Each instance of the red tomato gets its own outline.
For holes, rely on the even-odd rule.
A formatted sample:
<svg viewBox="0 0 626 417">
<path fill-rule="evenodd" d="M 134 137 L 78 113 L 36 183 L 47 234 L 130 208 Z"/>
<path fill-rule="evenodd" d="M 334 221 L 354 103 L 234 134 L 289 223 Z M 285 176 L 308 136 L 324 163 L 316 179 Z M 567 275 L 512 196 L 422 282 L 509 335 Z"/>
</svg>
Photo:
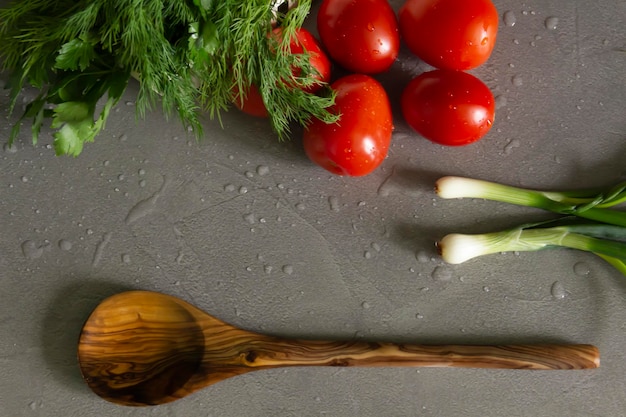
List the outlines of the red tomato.
<svg viewBox="0 0 626 417">
<path fill-rule="evenodd" d="M 242 96 L 236 86 L 234 89 L 234 98 L 233 102 L 237 108 L 250 115 L 258 117 L 268 117 L 269 115 L 264 103 L 262 96 L 259 90 L 255 85 L 251 85 L 247 92 Z"/>
<path fill-rule="evenodd" d="M 291 53 L 296 54 L 308 53 L 311 65 L 317 72 L 309 75 L 320 82 L 311 85 L 303 90 L 310 93 L 316 93 L 325 83 L 329 82 L 331 75 L 331 63 L 327 55 L 323 52 L 319 43 L 310 32 L 301 28 L 296 30 L 294 38 L 290 40 L 289 48 Z M 267 117 L 268 113 L 261 95 L 257 87 L 252 85 L 243 99 L 243 101 L 236 87 L 234 91 L 234 103 L 239 109 L 248 114 L 260 117 Z M 300 70 L 294 69 L 293 73 L 294 77 L 301 77 Z M 273 33 L 279 36 L 281 32 L 280 27 L 273 32 Z"/>
<path fill-rule="evenodd" d="M 368 75 L 354 74 L 339 79 L 330 86 L 337 94 L 334 110 L 340 114 L 339 122 L 331 125 L 315 118 L 304 131 L 303 142 L 305 152 L 311 160 L 331 172 L 339 175 L 362 176 L 371 172 L 380 165 L 387 155 L 393 128 L 392 111 L 386 92 L 380 83 Z"/>
<path fill-rule="evenodd" d="M 290 41 L 290 52 L 294 54 L 299 54 L 308 53 L 311 66 L 319 73 L 310 75 L 315 79 L 321 82 L 314 84 L 303 90 L 312 93 L 317 92 L 325 83 L 329 82 L 331 75 L 331 62 L 327 55 L 323 52 L 320 44 L 310 32 L 303 28 L 296 30 L 296 37 Z M 302 76 L 298 71 L 294 71 L 294 76 Z M 275 32 L 281 30 L 278 27 Z"/>
<path fill-rule="evenodd" d="M 491 0 L 407 0 L 399 11 L 399 25 L 402 36 L 410 50 L 425 62 L 435 67 L 443 69 L 468 70 L 476 67 L 487 61 L 495 45 L 498 26 L 498 13 Z"/>
<path fill-rule="evenodd" d="M 480 139 L 490 130 L 494 119 L 495 107 L 495 101 L 493 95 L 489 89 L 482 81 L 470 74 L 464 72 L 447 70 L 434 70 L 420 75 L 411 81 L 404 90 L 401 99 L 401 106 L 403 115 L 408 124 L 416 131 L 424 137 L 439 144 L 453 146 L 467 145 Z"/>
<path fill-rule="evenodd" d="M 322 42 L 331 57 L 344 68 L 354 72 L 370 74 L 379 73 L 388 69 L 394 62 L 398 54 L 400 42 L 396 16 L 394 11 L 386 0 L 324 0 L 320 7 L 317 17 L 317 28 Z"/>
</svg>

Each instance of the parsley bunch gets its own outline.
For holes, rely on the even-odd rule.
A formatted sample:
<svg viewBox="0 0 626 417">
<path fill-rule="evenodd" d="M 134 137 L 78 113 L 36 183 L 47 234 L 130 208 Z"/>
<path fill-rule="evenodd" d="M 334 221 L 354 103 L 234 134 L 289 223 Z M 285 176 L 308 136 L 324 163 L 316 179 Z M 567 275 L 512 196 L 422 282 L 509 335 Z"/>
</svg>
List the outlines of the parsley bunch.
<svg viewBox="0 0 626 417">
<path fill-rule="evenodd" d="M 312 1 L 300 1 L 288 10 L 277 7 L 284 1 L 262 0 L 16 0 L 0 12 L 0 61 L 11 76 L 7 85 L 11 90 L 11 112 L 22 89 L 30 84 L 41 92 L 27 107 L 11 133 L 9 143 L 14 141 L 25 118 L 32 119 L 32 139 L 36 144 L 45 118 L 51 118 L 56 153 L 76 156 L 81 153 L 84 143 L 93 141 L 104 126 L 111 109 L 119 102 L 132 76 L 141 82 L 136 102 L 138 115 L 142 116 L 159 102 L 166 116 L 176 113 L 184 126 L 201 138 L 200 113 L 204 111 L 217 118 L 235 99 L 234 91 L 247 91 L 251 84 L 257 85 L 266 104 L 272 125 L 281 138 L 287 134 L 292 121 L 305 125 L 313 116 L 332 123 L 337 117 L 328 111 L 334 100 L 333 94 L 321 97 L 301 91 L 314 80 L 309 75 L 316 71 L 310 66 L 307 54 L 290 54 L 289 41 L 308 15 Z M 277 21 L 282 27 L 282 37 L 270 36 Z"/>
</svg>

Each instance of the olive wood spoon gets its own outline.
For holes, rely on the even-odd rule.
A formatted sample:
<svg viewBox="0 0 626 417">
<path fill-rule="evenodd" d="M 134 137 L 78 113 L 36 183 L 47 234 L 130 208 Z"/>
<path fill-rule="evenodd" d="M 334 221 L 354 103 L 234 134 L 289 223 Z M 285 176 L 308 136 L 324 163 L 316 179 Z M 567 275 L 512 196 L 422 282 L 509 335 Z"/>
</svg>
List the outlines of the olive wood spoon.
<svg viewBox="0 0 626 417">
<path fill-rule="evenodd" d="M 246 331 L 225 323 L 180 299 L 159 293 L 144 291 L 128 291 L 106 298 L 92 313 L 81 331 L 78 347 L 78 358 L 82 375 L 89 386 L 96 394 L 114 403 L 133 406 L 156 405 L 173 401 L 222 380 L 251 371 L 287 366 L 391 366 L 525 369 L 586 369 L 599 367 L 599 355 L 596 347 L 589 345 L 509 345 L 491 346 L 469 345 L 417 345 L 352 341 L 321 341 L 285 339 Z"/>
</svg>

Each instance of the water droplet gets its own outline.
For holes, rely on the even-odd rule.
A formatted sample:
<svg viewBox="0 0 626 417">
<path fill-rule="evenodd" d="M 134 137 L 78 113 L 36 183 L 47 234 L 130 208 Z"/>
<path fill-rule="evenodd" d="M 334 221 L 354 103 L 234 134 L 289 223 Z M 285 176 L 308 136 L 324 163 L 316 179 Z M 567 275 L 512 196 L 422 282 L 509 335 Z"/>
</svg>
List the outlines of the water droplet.
<svg viewBox="0 0 626 417">
<path fill-rule="evenodd" d="M 521 87 L 523 84 L 523 78 L 519 75 L 515 75 L 511 78 L 511 82 L 514 86 L 518 87 Z"/>
<path fill-rule="evenodd" d="M 69 241 L 65 239 L 62 239 L 58 241 L 58 246 L 60 249 L 64 251 L 68 251 L 72 249 L 72 242 Z"/>
<path fill-rule="evenodd" d="M 484 293 L 485 292 L 490 292 L 491 289 L 489 288 L 491 287 L 485 286 L 483 288 Z"/>
<path fill-rule="evenodd" d="M 294 270 L 294 269 L 293 265 L 287 264 L 282 267 L 282 271 L 286 274 L 289 275 L 293 274 Z"/>
<path fill-rule="evenodd" d="M 372 250 L 373 248 L 376 252 L 380 252 L 381 251 L 381 247 L 378 243 L 374 242 L 371 244 Z"/>
<path fill-rule="evenodd" d="M 40 245 L 35 242 L 30 240 L 25 240 L 21 245 L 22 252 L 25 257 L 30 260 L 38 259 L 43 255 L 46 245 Z"/>
<path fill-rule="evenodd" d="M 520 143 L 519 140 L 515 139 L 512 139 L 506 144 L 504 148 L 504 152 L 506 155 L 510 155 L 515 149 L 516 148 L 520 147 Z"/>
<path fill-rule="evenodd" d="M 420 320 L 424 318 L 423 314 L 417 313 L 415 317 L 418 319 L 420 319 Z"/>
<path fill-rule="evenodd" d="M 450 281 L 452 278 L 452 269 L 446 266 L 437 266 L 433 271 L 431 275 L 434 280 L 444 282 Z"/>
<path fill-rule="evenodd" d="M 339 199 L 337 197 L 333 196 L 332 196 L 328 198 L 329 205 L 331 210 L 336 212 L 339 211 L 340 207 Z"/>
<path fill-rule="evenodd" d="M 364 253 L 364 258 L 367 259 L 371 259 L 372 257 L 372 252 L 368 250 L 367 249 Z"/>
<path fill-rule="evenodd" d="M 119 138 L 119 139 L 121 142 L 125 142 L 128 138 L 128 135 L 126 134 L 122 134 Z"/>
<path fill-rule="evenodd" d="M 256 222 L 255 215 L 252 213 L 250 213 L 243 216 L 246 221 L 250 224 L 254 224 Z"/>
<path fill-rule="evenodd" d="M 506 96 L 502 95 L 499 95 L 495 97 L 495 105 L 496 109 L 499 109 L 505 107 L 508 103 Z"/>
<path fill-rule="evenodd" d="M 273 270 L 273 267 L 270 265 L 265 265 L 264 268 L 264 272 L 267 274 L 271 274 Z"/>
<path fill-rule="evenodd" d="M 396 184 L 395 186 L 393 179 L 394 175 L 394 169 L 392 169 L 391 173 L 385 178 L 379 187 L 377 191 L 378 195 L 382 197 L 386 197 L 390 195 L 396 188 Z"/>
<path fill-rule="evenodd" d="M 363 309 L 367 309 L 371 308 L 371 306 L 367 301 L 363 301 L 361 304 L 361 306 Z"/>
<path fill-rule="evenodd" d="M 373 32 L 375 29 L 374 25 L 372 24 L 374 23 L 368 22 L 367 26 L 367 30 L 371 32 Z"/>
<path fill-rule="evenodd" d="M 301 211 L 306 209 L 306 207 L 304 203 L 298 203 L 295 205 L 296 209 L 301 210 Z"/>
<path fill-rule="evenodd" d="M 361 331 L 356 331 L 354 334 L 354 338 L 358 339 L 362 339 L 365 336 L 363 332 Z"/>
<path fill-rule="evenodd" d="M 579 276 L 588 276 L 591 272 L 590 266 L 587 263 L 583 262 L 579 262 L 574 265 L 573 269 L 575 274 Z"/>
<path fill-rule="evenodd" d="M 146 173 L 145 169 L 139 169 L 138 171 L 138 175 L 142 176 L 146 174 Z"/>
<path fill-rule="evenodd" d="M 96 246 L 92 260 L 92 264 L 93 266 L 97 266 L 101 260 L 104 254 L 104 251 L 106 247 L 110 241 L 112 236 L 112 233 L 108 232 L 103 235 L 102 239 Z"/>
<path fill-rule="evenodd" d="M 126 264 L 130 264 L 131 262 L 131 258 L 129 254 L 122 254 L 121 258 L 123 263 Z"/>
<path fill-rule="evenodd" d="M 130 224 L 142 218 L 152 212 L 158 200 L 169 183 L 168 178 L 164 178 L 160 189 L 156 191 L 153 195 L 145 199 L 140 201 L 133 206 L 129 211 L 125 220 L 126 224 Z"/>
<path fill-rule="evenodd" d="M 243 194 L 242 195 L 247 193 L 248 192 L 248 188 L 244 186 L 241 186 L 239 189 L 239 194 Z"/>
<path fill-rule="evenodd" d="M 430 257 L 427 252 L 423 250 L 420 250 L 416 252 L 415 256 L 417 261 L 421 263 L 425 263 L 430 261 Z"/>
<path fill-rule="evenodd" d="M 229 192 L 233 192 L 237 189 L 236 188 L 233 184 L 228 184 L 224 186 L 224 191 Z"/>
<path fill-rule="evenodd" d="M 256 170 L 257 174 L 261 176 L 264 176 L 269 174 L 270 170 L 268 166 L 264 165 L 259 165 Z"/>
<path fill-rule="evenodd" d="M 551 289 L 551 294 L 553 298 L 558 299 L 562 299 L 566 298 L 567 294 L 567 292 L 565 288 L 561 282 L 557 281 L 552 284 Z"/>
<path fill-rule="evenodd" d="M 517 20 L 517 18 L 514 12 L 512 11 L 505 11 L 503 15 L 503 20 L 506 26 L 511 27 L 512 27 L 516 24 Z"/>
<path fill-rule="evenodd" d="M 544 23 L 547 30 L 556 30 L 558 26 L 559 22 L 559 20 L 557 17 L 551 16 L 547 18 L 546 19 Z"/>
</svg>

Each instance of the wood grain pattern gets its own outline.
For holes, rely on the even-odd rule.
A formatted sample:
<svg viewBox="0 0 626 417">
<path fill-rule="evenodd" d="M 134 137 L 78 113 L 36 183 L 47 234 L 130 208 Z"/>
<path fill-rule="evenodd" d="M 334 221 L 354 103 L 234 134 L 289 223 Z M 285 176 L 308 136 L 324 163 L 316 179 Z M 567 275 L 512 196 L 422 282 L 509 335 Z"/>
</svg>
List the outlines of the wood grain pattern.
<svg viewBox="0 0 626 417">
<path fill-rule="evenodd" d="M 224 379 L 255 370 L 289 366 L 372 366 L 454 367 L 547 370 L 595 368 L 599 366 L 598 349 L 590 345 L 508 345 L 494 346 L 450 345 L 434 346 L 351 341 L 321 341 L 284 339 L 246 331 L 225 323 L 178 298 L 148 291 L 131 291 L 118 294 L 103 301 L 93 312 L 83 327 L 78 346 L 78 358 L 84 379 L 94 392 L 107 400 L 120 404 L 136 406 L 161 404 L 173 401 Z"/>
</svg>

